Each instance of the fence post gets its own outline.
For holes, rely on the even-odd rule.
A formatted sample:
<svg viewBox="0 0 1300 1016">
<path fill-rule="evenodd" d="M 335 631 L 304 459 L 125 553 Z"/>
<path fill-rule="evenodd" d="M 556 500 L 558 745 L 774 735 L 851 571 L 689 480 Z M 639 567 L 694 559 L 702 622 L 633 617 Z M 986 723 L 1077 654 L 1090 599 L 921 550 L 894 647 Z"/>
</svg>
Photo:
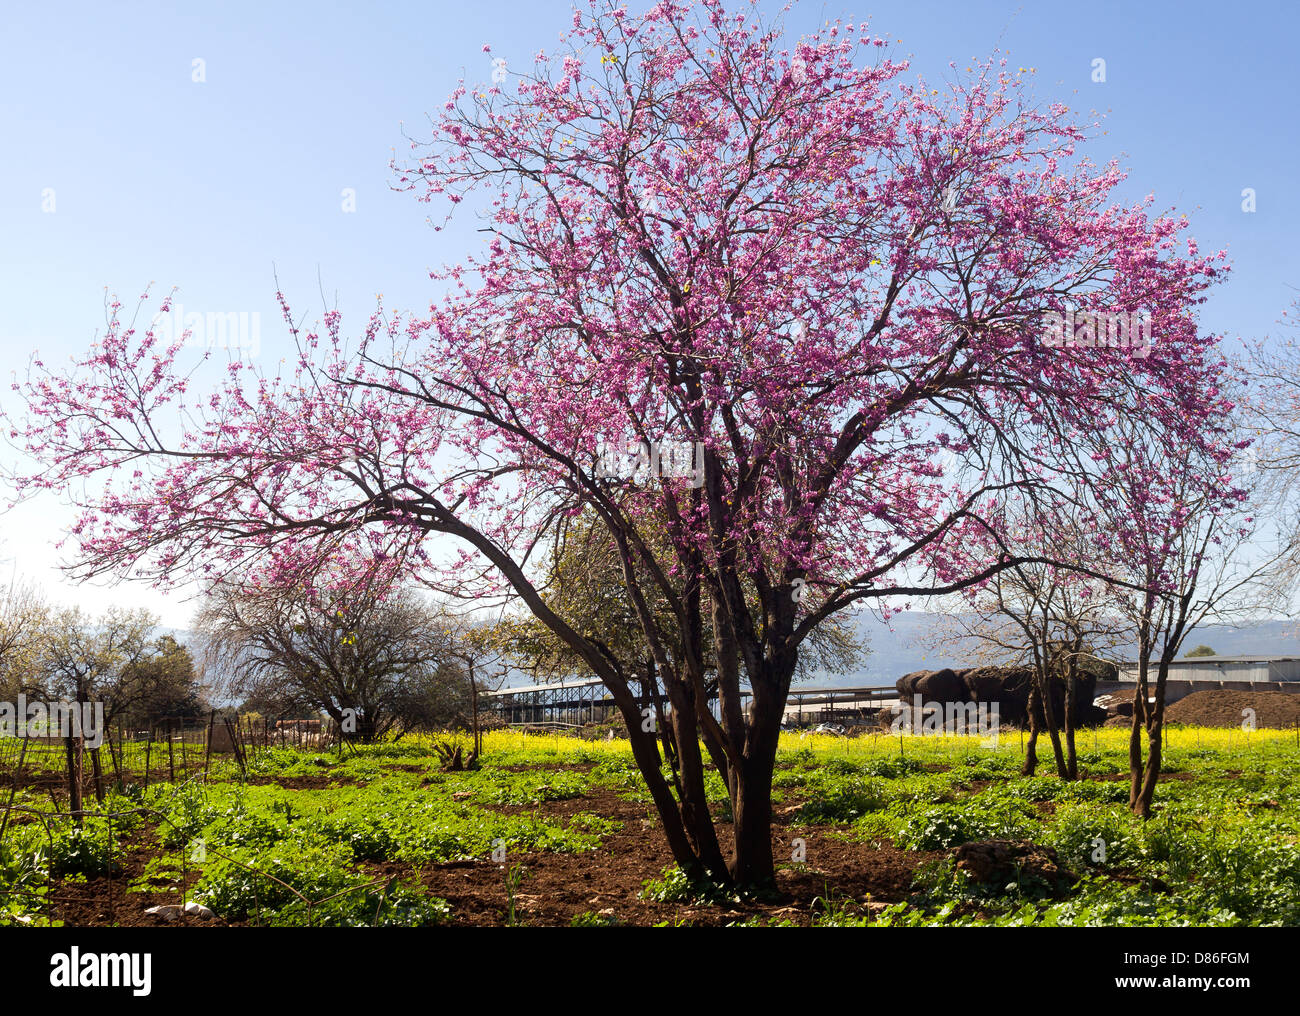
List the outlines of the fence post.
<svg viewBox="0 0 1300 1016">
<path fill-rule="evenodd" d="M 97 802 L 102 805 L 104 801 L 104 794 L 102 776 L 102 770 L 100 756 L 100 749 L 97 747 L 91 749 L 92 772 L 94 788 Z"/>
<path fill-rule="evenodd" d="M 65 741 L 70 799 L 70 805 L 69 809 L 77 826 L 82 825 L 82 814 L 80 776 L 77 754 L 73 736 L 66 736 Z"/>
<path fill-rule="evenodd" d="M 242 772 L 246 774 L 246 769 L 242 746 L 239 735 L 239 730 L 237 720 L 233 722 L 228 718 L 224 720 L 226 729 L 231 738 L 232 744 L 232 749 Z"/>
<path fill-rule="evenodd" d="M 153 730 L 151 726 L 149 732 L 149 736 L 146 745 L 146 755 L 144 773 L 144 784 L 143 789 L 147 791 L 149 785 L 151 761 L 151 751 L 153 740 Z"/>
<path fill-rule="evenodd" d="M 167 722 L 168 766 L 169 764 L 169 781 L 175 784 L 175 776 L 174 753 L 173 741 L 174 723 L 170 718 Z"/>
<path fill-rule="evenodd" d="M 179 919 L 181 924 L 185 925 L 185 907 L 187 895 L 187 888 L 186 884 L 187 876 L 187 863 L 190 847 L 190 841 L 183 842 L 180 847 L 181 861 L 181 901 L 180 905 L 181 909 L 181 913 Z"/>
<path fill-rule="evenodd" d="M 209 770 L 212 747 L 212 737 L 216 710 L 212 708 L 207 731 L 207 741 L 205 758 L 204 763 L 204 781 L 206 784 Z"/>
</svg>

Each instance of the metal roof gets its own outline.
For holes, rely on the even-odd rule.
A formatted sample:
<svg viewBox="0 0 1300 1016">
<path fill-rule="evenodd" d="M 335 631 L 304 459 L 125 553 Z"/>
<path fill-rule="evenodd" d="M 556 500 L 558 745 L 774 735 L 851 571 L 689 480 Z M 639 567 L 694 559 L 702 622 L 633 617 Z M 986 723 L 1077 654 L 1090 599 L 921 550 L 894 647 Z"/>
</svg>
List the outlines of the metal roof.
<svg viewBox="0 0 1300 1016">
<path fill-rule="evenodd" d="M 586 687 L 604 684 L 599 677 L 574 681 L 556 682 L 525 686 L 508 687 L 482 693 L 486 696 L 492 697 L 544 691 Z"/>
<path fill-rule="evenodd" d="M 486 696 L 497 697 L 540 692 L 597 686 L 603 685 L 603 681 L 599 677 L 580 680 L 511 687 L 483 693 Z M 840 695 L 866 694 L 888 690 L 896 695 L 896 685 L 891 684 L 855 687 L 837 687 L 792 685 L 789 693 L 792 698 L 801 696 L 833 694 Z M 742 695 L 753 694 L 749 688 L 743 686 L 740 690 Z"/>
<path fill-rule="evenodd" d="M 1194 665 L 1224 663 L 1268 663 L 1300 661 L 1300 656 L 1288 655 L 1259 655 L 1216 656 L 1180 657 L 1170 662 L 1173 666 Z M 1117 663 L 1118 666 L 1139 666 L 1139 660 L 1125 660 Z M 1157 659 L 1152 658 L 1151 664 L 1159 663 Z"/>
</svg>

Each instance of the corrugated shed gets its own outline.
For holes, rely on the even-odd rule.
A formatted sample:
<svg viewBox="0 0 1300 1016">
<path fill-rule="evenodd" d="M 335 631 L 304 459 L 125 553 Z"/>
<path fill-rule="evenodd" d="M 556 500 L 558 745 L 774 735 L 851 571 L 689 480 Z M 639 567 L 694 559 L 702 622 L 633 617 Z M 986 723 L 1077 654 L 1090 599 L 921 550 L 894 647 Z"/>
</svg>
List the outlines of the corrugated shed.
<svg viewBox="0 0 1300 1016">
<path fill-rule="evenodd" d="M 1287 682 L 1300 681 L 1300 657 L 1205 657 L 1177 660 L 1171 665 L 1168 676 L 1171 681 Z M 1120 680 L 1136 681 L 1138 665 L 1131 660 L 1119 664 Z M 1153 660 L 1149 678 L 1154 679 L 1156 667 Z"/>
</svg>

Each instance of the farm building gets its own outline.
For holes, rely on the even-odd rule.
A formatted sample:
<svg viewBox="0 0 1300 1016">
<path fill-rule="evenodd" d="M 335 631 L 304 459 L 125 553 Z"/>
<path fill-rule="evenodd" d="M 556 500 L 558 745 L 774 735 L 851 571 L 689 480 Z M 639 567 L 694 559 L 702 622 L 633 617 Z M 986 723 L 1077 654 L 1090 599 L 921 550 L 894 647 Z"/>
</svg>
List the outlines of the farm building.
<svg viewBox="0 0 1300 1016">
<path fill-rule="evenodd" d="M 608 722 L 617 711 L 611 696 L 600 679 L 590 678 L 520 687 L 509 687 L 484 693 L 483 704 L 485 711 L 496 713 L 502 721 L 512 725 L 528 725 L 541 724 L 563 726 L 579 726 L 585 723 Z M 648 705 L 643 696 L 636 696 L 639 707 Z"/>
<path fill-rule="evenodd" d="M 1300 693 L 1300 656 L 1240 655 L 1236 656 L 1213 656 L 1177 659 L 1170 667 L 1167 686 L 1167 701 L 1171 702 L 1195 691 L 1217 688 L 1248 691 L 1276 691 Z M 1119 678 L 1114 682 L 1098 682 L 1097 694 L 1129 691 L 1136 685 L 1139 664 L 1135 661 L 1118 662 Z M 1147 679 L 1153 683 L 1155 677 L 1154 663 Z"/>
<path fill-rule="evenodd" d="M 580 680 L 502 689 L 484 694 L 484 708 L 511 725 L 551 724 L 564 726 L 608 721 L 616 711 L 612 698 L 600 679 Z M 821 722 L 862 722 L 883 706 L 898 700 L 894 685 L 863 687 L 815 687 L 795 685 L 791 690 L 785 713 L 785 722 L 803 725 Z M 742 708 L 747 705 L 751 692 L 741 688 Z M 710 697 L 710 709 L 717 715 L 716 698 Z M 637 705 L 644 707 L 649 704 L 638 694 Z"/>
</svg>

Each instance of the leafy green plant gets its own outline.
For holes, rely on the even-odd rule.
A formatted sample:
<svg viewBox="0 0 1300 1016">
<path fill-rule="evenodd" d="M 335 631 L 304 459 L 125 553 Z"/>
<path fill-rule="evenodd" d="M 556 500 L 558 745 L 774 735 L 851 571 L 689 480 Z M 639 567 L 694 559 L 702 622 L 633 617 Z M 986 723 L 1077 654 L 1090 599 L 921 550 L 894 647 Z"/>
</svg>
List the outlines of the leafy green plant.
<svg viewBox="0 0 1300 1016">
<path fill-rule="evenodd" d="M 521 865 L 513 865 L 506 870 L 505 879 L 505 888 L 507 904 L 506 919 L 506 925 L 511 927 L 520 925 L 517 914 L 517 896 L 519 887 L 528 876 L 527 870 Z"/>
<path fill-rule="evenodd" d="M 890 796 L 880 780 L 863 780 L 854 769 L 852 777 L 825 782 L 813 787 L 811 796 L 798 813 L 798 820 L 813 823 L 850 822 L 869 812 L 880 810 L 890 802 Z"/>
<path fill-rule="evenodd" d="M 592 911 L 588 911 L 574 916 L 570 921 L 570 927 L 616 927 L 621 923 L 616 916 L 600 914 Z"/>
<path fill-rule="evenodd" d="M 949 804 L 945 804 L 923 810 L 909 817 L 901 828 L 898 838 L 900 846 L 918 850 L 937 850 L 954 847 L 966 842 L 996 838 L 1020 838 L 1031 834 L 1032 826 L 1026 813 L 1013 805 L 998 805 L 987 809 Z"/>
<path fill-rule="evenodd" d="M 115 874 L 122 870 L 113 845 L 108 836 L 107 824 L 98 829 L 93 829 L 88 826 L 67 826 L 53 836 L 48 852 L 50 874 L 57 876 L 83 875 L 91 877 Z"/>
<path fill-rule="evenodd" d="M 0 926 L 44 924 L 49 922 L 41 916 L 48 889 L 47 871 L 44 854 L 41 850 L 31 851 L 10 845 L 0 844 Z"/>
<path fill-rule="evenodd" d="M 761 893 L 740 893 L 733 889 L 724 888 L 708 880 L 692 880 L 676 865 L 671 865 L 663 869 L 660 879 L 650 879 L 643 882 L 643 887 L 639 894 L 642 899 L 657 902 L 702 905 L 715 905 L 744 902 L 748 898 L 758 897 Z"/>
</svg>

